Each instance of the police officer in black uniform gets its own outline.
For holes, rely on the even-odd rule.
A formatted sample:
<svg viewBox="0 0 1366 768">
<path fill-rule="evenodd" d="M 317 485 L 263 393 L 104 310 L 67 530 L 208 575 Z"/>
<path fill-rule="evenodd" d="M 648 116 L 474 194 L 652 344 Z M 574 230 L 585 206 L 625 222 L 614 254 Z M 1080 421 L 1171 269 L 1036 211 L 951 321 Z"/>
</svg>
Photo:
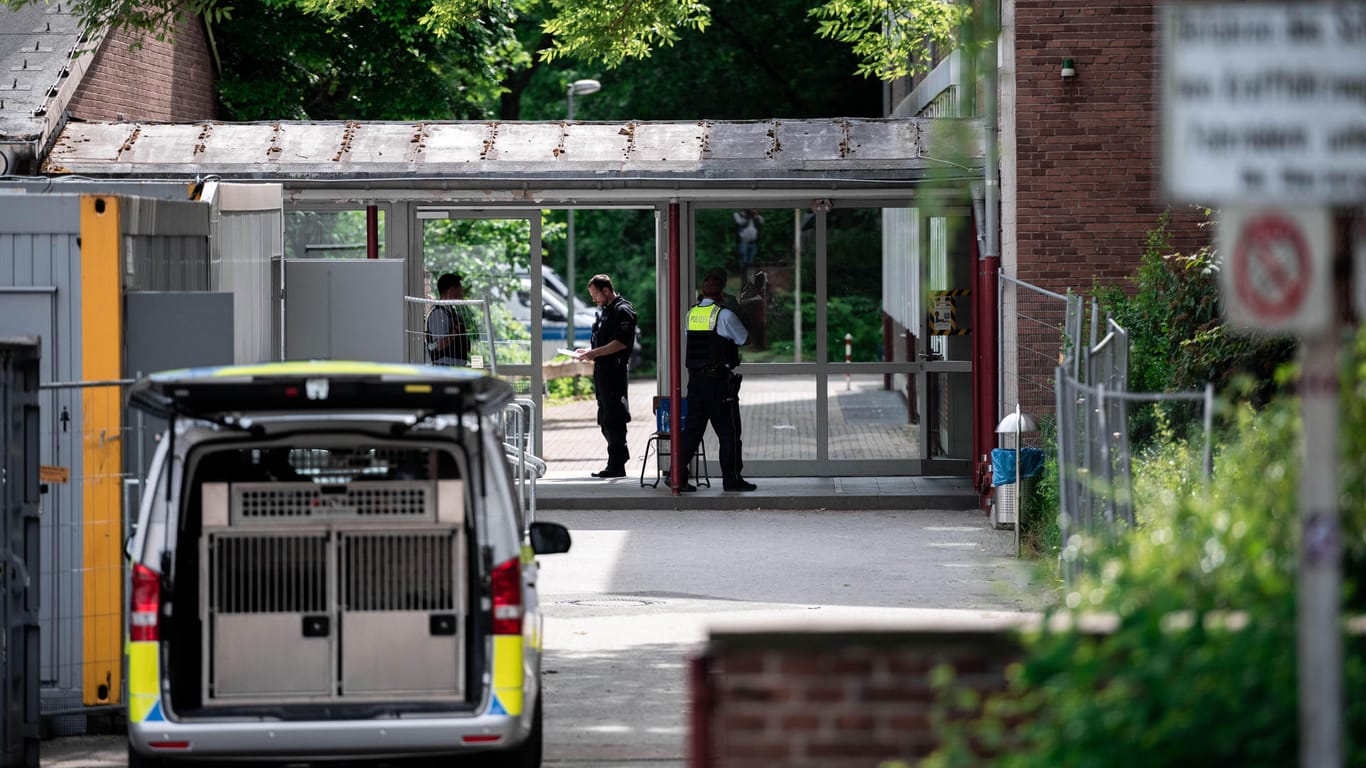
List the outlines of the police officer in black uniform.
<svg viewBox="0 0 1366 768">
<path fill-rule="evenodd" d="M 631 303 L 615 292 L 611 277 L 599 273 L 590 279 L 587 290 L 600 311 L 592 329 L 591 348 L 574 350 L 576 359 L 594 361 L 594 385 L 598 407 L 597 420 L 608 447 L 607 466 L 602 470 L 591 474 L 598 479 L 625 477 L 629 451 L 626 439 L 630 417 L 628 399 L 628 364 L 635 339 L 637 316 Z"/>
<path fill-rule="evenodd" d="M 703 281 L 700 302 L 688 311 L 686 327 L 686 366 L 689 371 L 687 402 L 687 416 L 681 447 L 681 456 L 692 456 L 702 441 L 708 422 L 716 433 L 719 444 L 719 459 L 725 491 L 754 491 L 756 487 L 741 476 L 738 443 L 739 426 L 738 391 L 734 369 L 739 363 L 739 347 L 748 341 L 748 332 L 737 313 L 720 305 L 725 282 L 719 275 L 709 274 Z M 680 489 L 688 493 L 697 490 L 688 480 L 685 461 L 680 469 Z"/>
</svg>

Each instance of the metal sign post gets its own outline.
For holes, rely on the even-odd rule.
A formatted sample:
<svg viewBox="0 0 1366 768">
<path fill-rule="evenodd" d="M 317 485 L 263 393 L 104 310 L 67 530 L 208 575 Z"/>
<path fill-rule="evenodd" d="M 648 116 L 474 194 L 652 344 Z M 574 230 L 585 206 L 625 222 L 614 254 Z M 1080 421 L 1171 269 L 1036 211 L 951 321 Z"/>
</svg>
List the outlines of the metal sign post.
<svg viewBox="0 0 1366 768">
<path fill-rule="evenodd" d="M 1310 768 L 1339 768 L 1344 758 L 1338 443 L 1339 422 L 1338 339 L 1340 318 L 1332 283 L 1335 259 L 1345 244 L 1334 242 L 1333 206 L 1359 206 L 1366 198 L 1366 143 L 1359 140 L 1366 104 L 1359 97 L 1361 73 L 1366 71 L 1366 4 L 1344 2 L 1200 2 L 1178 0 L 1163 6 L 1162 142 L 1163 186 L 1168 199 L 1220 204 L 1221 295 L 1230 329 L 1256 333 L 1295 333 L 1300 339 L 1302 426 L 1298 496 L 1301 530 L 1297 628 L 1300 764 Z M 1360 259 L 1358 255 L 1356 304 L 1366 304 Z"/>
<path fill-rule="evenodd" d="M 1301 338 L 1299 391 L 1302 409 L 1301 458 L 1298 499 L 1300 508 L 1301 546 L 1298 586 L 1297 647 L 1301 766 L 1332 768 L 1343 765 L 1342 709 L 1344 705 L 1340 606 L 1342 591 L 1340 567 L 1341 545 L 1338 503 L 1338 424 L 1339 412 L 1338 339 L 1336 328 Z"/>
</svg>

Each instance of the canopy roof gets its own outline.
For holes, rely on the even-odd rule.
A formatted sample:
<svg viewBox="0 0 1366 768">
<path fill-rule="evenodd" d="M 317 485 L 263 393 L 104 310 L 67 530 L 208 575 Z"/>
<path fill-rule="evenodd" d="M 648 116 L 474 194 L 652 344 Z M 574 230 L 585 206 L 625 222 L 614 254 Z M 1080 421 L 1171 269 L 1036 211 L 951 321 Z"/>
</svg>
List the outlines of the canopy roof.
<svg viewBox="0 0 1366 768">
<path fill-rule="evenodd" d="M 307 186 L 430 189 L 461 187 L 504 189 L 551 186 L 565 189 L 725 187 L 762 188 L 837 188 L 921 182 L 937 171 L 964 178 L 979 175 L 982 153 L 982 123 L 972 120 L 894 118 L 693 122 L 307 122 L 163 124 L 159 123 L 69 123 L 41 166 L 46 176 L 273 180 L 291 187 Z"/>
</svg>

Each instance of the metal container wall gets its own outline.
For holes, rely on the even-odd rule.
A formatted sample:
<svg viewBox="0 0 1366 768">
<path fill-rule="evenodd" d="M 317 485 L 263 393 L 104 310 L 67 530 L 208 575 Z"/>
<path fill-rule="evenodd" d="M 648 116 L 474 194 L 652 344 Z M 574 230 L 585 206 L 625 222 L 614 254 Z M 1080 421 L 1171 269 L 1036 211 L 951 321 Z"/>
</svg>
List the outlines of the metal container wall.
<svg viewBox="0 0 1366 768">
<path fill-rule="evenodd" d="M 154 195 L 185 195 L 184 185 L 122 185 L 129 195 L 109 194 L 112 184 L 48 183 L 44 186 L 0 184 L 0 336 L 34 336 L 41 339 L 41 359 L 35 364 L 39 386 L 37 463 L 54 469 L 40 502 L 42 511 L 37 536 L 43 567 L 32 570 L 40 635 L 35 640 L 41 714 L 51 735 L 84 733 L 88 711 L 122 706 L 121 654 L 124 592 L 121 547 L 126 499 L 137 483 L 137 470 L 125 463 L 125 445 L 133 445 L 122 398 L 123 296 L 130 290 L 208 290 L 208 203 L 133 197 L 142 190 Z"/>
<path fill-rule="evenodd" d="M 283 211 L 282 184 L 239 184 L 223 183 L 206 192 L 206 199 L 211 196 L 216 212 L 213 222 L 212 253 L 213 290 L 233 293 L 234 362 L 239 364 L 254 363 L 273 359 L 274 318 L 278 313 L 278 307 L 272 300 L 272 265 L 279 269 L 278 259 L 283 258 Z"/>
</svg>

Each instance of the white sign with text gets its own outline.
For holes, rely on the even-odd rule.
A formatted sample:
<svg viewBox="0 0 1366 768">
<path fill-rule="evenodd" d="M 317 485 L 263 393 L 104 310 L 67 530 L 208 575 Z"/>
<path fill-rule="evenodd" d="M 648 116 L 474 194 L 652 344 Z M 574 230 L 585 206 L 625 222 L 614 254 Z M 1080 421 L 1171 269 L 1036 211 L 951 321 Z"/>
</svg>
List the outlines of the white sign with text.
<svg viewBox="0 0 1366 768">
<path fill-rule="evenodd" d="M 1210 204 L 1226 203 L 1349 204 L 1366 201 L 1366 2 L 1267 3 L 1263 2 L 1182 3 L 1163 7 L 1162 98 L 1162 173 L 1164 193 L 1171 199 Z"/>
</svg>

